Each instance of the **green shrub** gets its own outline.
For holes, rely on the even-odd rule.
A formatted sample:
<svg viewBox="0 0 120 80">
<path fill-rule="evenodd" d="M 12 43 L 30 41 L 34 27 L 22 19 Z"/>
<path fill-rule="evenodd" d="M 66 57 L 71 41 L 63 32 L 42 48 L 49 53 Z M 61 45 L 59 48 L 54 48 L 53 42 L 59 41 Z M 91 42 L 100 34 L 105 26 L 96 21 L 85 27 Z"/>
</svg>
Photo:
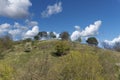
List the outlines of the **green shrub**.
<svg viewBox="0 0 120 80">
<path fill-rule="evenodd" d="M 68 41 L 59 41 L 56 43 L 55 50 L 55 54 L 58 56 L 66 55 L 68 52 L 69 54 L 70 46 L 69 44 Z"/>
</svg>

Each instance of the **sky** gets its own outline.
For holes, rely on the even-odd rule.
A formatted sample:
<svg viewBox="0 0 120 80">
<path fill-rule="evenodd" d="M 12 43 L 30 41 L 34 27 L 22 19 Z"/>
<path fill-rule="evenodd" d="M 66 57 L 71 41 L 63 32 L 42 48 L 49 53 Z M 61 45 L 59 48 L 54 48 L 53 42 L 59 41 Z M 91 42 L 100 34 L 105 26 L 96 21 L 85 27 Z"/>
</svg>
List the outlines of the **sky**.
<svg viewBox="0 0 120 80">
<path fill-rule="evenodd" d="M 85 39 L 92 36 L 96 37 L 100 43 L 103 42 L 105 42 L 111 45 L 112 45 L 116 42 L 120 42 L 120 0 L 0 0 L 0 36 L 4 35 L 5 34 L 11 34 L 14 40 L 18 40 L 28 38 L 33 38 L 36 34 L 37 36 L 38 32 L 43 31 L 51 32 L 52 31 L 57 35 L 62 32 L 64 31 L 68 31 L 71 36 L 70 36 L 72 41 L 76 40 L 79 37 L 83 37 L 81 38 Z"/>
</svg>

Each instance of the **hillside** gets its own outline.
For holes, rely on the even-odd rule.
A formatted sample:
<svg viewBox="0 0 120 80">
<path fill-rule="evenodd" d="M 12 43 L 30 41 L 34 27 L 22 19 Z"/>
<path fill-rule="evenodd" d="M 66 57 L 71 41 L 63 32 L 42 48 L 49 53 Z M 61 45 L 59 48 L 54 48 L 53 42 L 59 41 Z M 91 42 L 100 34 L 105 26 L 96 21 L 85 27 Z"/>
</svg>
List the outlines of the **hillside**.
<svg viewBox="0 0 120 80">
<path fill-rule="evenodd" d="M 30 46 L 30 50 L 26 50 L 26 44 L 28 43 L 22 42 L 16 43 L 12 48 L 3 52 L 5 55 L 3 59 L 0 59 L 0 80 L 120 80 L 120 69 L 119 65 L 120 61 L 120 53 L 108 50 L 101 49 L 93 46 L 89 46 L 89 45 L 70 42 L 64 42 L 70 47 L 70 48 L 69 52 L 65 55 L 60 56 L 54 55 L 56 50 L 55 51 L 55 46 L 57 45 L 59 41 L 55 40 L 52 40 L 48 41 L 37 41 L 29 42 Z"/>
</svg>

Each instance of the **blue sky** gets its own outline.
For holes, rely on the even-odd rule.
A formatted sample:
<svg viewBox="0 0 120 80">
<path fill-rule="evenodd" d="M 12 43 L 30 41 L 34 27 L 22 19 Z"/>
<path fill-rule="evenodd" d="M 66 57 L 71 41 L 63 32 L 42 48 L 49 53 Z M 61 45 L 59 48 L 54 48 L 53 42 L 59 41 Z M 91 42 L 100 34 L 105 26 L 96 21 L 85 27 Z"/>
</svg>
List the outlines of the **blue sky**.
<svg viewBox="0 0 120 80">
<path fill-rule="evenodd" d="M 84 33 L 92 29 L 92 26 L 90 29 L 90 25 L 95 26 L 94 22 L 101 21 L 99 27 L 98 25 L 97 29 L 91 31 L 92 35 L 89 34 L 89 33 L 85 36 L 83 37 L 93 36 L 97 37 L 101 43 L 104 39 L 107 43 L 111 44 L 117 41 L 120 41 L 120 36 L 119 38 L 120 33 L 119 28 L 120 30 L 120 0 L 4 0 L 0 0 L 0 30 L 1 34 L 5 33 L 9 33 L 13 35 L 16 40 L 24 37 L 32 37 L 38 33 L 36 32 L 43 31 L 53 31 L 57 33 L 60 33 L 64 31 L 68 31 L 71 35 L 76 31 L 77 31 L 81 33 L 83 31 Z M 80 30 L 76 30 L 75 27 L 76 26 L 80 27 Z M 23 30 L 24 27 L 27 30 Z M 86 28 L 86 27 L 88 27 L 87 31 Z M 81 36 L 80 34 L 77 35 Z M 4 26 L 5 30 L 3 28 Z M 51 13 L 50 11 L 51 9 Z M 22 30 L 21 28 L 22 26 Z"/>
</svg>

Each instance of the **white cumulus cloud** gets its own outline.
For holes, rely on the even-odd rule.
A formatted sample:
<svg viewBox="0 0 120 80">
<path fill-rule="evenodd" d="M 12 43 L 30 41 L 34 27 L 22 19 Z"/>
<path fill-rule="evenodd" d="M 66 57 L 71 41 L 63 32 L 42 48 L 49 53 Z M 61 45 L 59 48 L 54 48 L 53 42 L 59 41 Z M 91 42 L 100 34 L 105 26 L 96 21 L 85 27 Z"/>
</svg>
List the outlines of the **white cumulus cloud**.
<svg viewBox="0 0 120 80">
<path fill-rule="evenodd" d="M 13 38 L 17 35 L 19 35 L 23 32 L 19 29 L 13 29 L 15 30 L 10 30 L 7 32 L 13 36 Z"/>
<path fill-rule="evenodd" d="M 80 31 L 80 26 L 75 26 L 75 29 L 78 31 Z"/>
<path fill-rule="evenodd" d="M 27 19 L 26 21 L 25 21 L 27 25 L 31 27 L 39 25 L 38 24 L 38 22 L 36 21 L 31 21 Z"/>
<path fill-rule="evenodd" d="M 94 24 L 91 24 L 84 29 L 85 30 L 80 31 L 80 27 L 79 26 L 75 26 L 75 28 L 76 30 L 72 33 L 71 38 L 72 41 L 74 41 L 80 37 L 83 37 L 94 36 L 98 34 L 99 27 L 101 26 L 102 22 L 103 21 L 97 20 L 99 21 L 95 21 Z"/>
<path fill-rule="evenodd" d="M 32 6 L 32 2 L 31 4 L 30 0 L 0 0 L 0 16 L 2 16 L 14 18 L 20 18 L 27 17 L 29 15 L 29 11 L 28 11 L 30 6 Z"/>
<path fill-rule="evenodd" d="M 117 36 L 119 37 L 112 39 L 114 40 L 104 40 L 104 42 L 111 46 L 113 46 L 115 43 L 120 42 L 120 36 Z"/>
<path fill-rule="evenodd" d="M 58 40 L 58 37 L 59 39 L 60 34 L 55 32 L 53 32 Z"/>
<path fill-rule="evenodd" d="M 56 4 L 47 6 L 47 9 L 41 13 L 42 17 L 48 17 L 54 14 L 56 14 L 62 12 L 62 2 L 58 2 L 60 3 L 54 3 Z"/>
<path fill-rule="evenodd" d="M 38 22 L 34 21 L 29 21 L 29 23 L 34 22 L 38 24 L 34 24 L 37 26 L 33 26 L 32 29 L 27 25 L 29 24 L 23 25 L 19 24 L 21 23 L 16 22 L 13 24 L 3 23 L 5 24 L 0 24 L 0 36 L 7 34 L 6 33 L 11 35 L 14 41 L 15 40 L 19 40 L 27 38 L 32 38 L 36 35 L 37 35 L 39 31 Z"/>
<path fill-rule="evenodd" d="M 102 21 L 98 21 L 94 22 L 94 24 L 91 24 L 85 28 L 86 29 L 82 31 L 80 35 L 82 36 L 86 36 L 84 37 L 89 36 L 93 36 L 97 34 L 98 34 L 99 27 L 101 26 Z"/>
<path fill-rule="evenodd" d="M 0 34 L 4 34 L 3 33 L 8 31 L 11 25 L 7 23 L 3 23 L 5 24 L 1 24 L 0 27 Z"/>
<path fill-rule="evenodd" d="M 25 33 L 24 38 L 31 38 L 35 36 L 39 33 L 39 27 L 37 26 L 35 26 L 31 29 L 33 30 L 29 30 Z"/>
<path fill-rule="evenodd" d="M 19 40 L 17 38 L 21 39 L 26 31 L 29 30 L 28 26 L 24 26 L 20 24 L 17 22 L 15 22 L 13 26 L 12 24 L 11 27 L 8 31 L 8 32 L 11 36 L 12 34 L 13 40 Z"/>
<path fill-rule="evenodd" d="M 71 40 L 73 41 L 77 40 L 80 36 L 80 31 L 74 31 L 71 36 Z"/>
</svg>

